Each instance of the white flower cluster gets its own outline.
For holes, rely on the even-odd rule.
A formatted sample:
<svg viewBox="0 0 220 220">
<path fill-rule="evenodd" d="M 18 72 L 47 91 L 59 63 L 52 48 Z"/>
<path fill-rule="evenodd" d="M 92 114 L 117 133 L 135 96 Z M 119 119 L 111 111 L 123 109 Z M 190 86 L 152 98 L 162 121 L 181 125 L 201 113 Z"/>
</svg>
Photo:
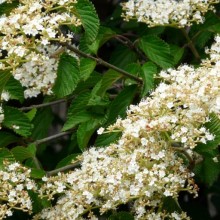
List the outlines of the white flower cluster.
<svg viewBox="0 0 220 220">
<path fill-rule="evenodd" d="M 209 10 L 214 10 L 213 4 L 219 3 L 219 0 L 130 0 L 127 2 L 122 4 L 123 10 L 125 12 L 121 15 L 126 19 L 124 20 L 136 19 L 140 22 L 143 22 L 147 24 L 151 27 L 156 26 L 164 26 L 169 25 L 179 27 L 191 26 L 193 22 L 200 23 L 204 22 L 204 14 Z"/>
<path fill-rule="evenodd" d="M 194 148 L 198 142 L 206 143 L 206 142 L 214 139 L 214 135 L 212 134 L 202 125 L 210 120 L 209 115 L 214 112 L 220 119 L 220 38 L 218 35 L 215 39 L 216 42 L 212 45 L 210 50 L 207 49 L 207 53 L 210 53 L 210 59 L 203 60 L 200 67 L 196 69 L 187 65 L 183 65 L 175 69 L 169 69 L 166 71 L 161 71 L 160 75 L 164 80 L 149 97 L 141 102 L 136 106 L 132 105 L 128 111 L 129 118 L 124 120 L 118 119 L 115 125 L 109 127 L 110 132 L 114 129 L 121 130 L 124 136 L 131 136 L 135 138 L 143 136 L 142 143 L 147 145 L 150 140 L 158 140 L 153 136 L 159 132 L 164 135 L 164 137 L 171 146 L 177 144 L 184 148 L 189 150 Z"/>
<path fill-rule="evenodd" d="M 2 219 L 12 215 L 13 213 L 13 209 L 16 209 L 31 213 L 32 211 L 32 202 L 30 197 L 28 193 L 28 190 L 35 190 L 37 189 L 35 183 L 30 178 L 30 170 L 22 166 L 18 163 L 17 162 L 11 163 L 4 161 L 4 169 L 0 171 L 0 202 L 0 219 Z"/>
<path fill-rule="evenodd" d="M 57 53 L 58 47 L 53 45 L 52 42 L 64 42 L 71 41 L 74 35 L 68 34 L 64 35 L 59 28 L 63 25 L 73 25 L 77 26 L 81 24 L 79 19 L 74 14 L 74 4 L 78 1 L 74 0 L 55 0 L 57 1 L 42 0 L 38 1 L 34 0 L 20 0 L 17 8 L 13 9 L 9 15 L 0 17 L 0 58 L 0 70 L 4 70 L 9 69 L 15 77 L 15 78 L 19 80 L 23 86 L 28 87 L 25 91 L 25 98 L 36 96 L 41 92 L 45 94 L 51 94 L 51 89 L 56 77 L 56 72 L 59 55 Z"/>
<path fill-rule="evenodd" d="M 133 210 L 136 219 L 146 219 L 147 214 L 151 215 L 163 201 L 164 197 L 171 196 L 176 199 L 180 190 L 186 190 L 196 194 L 196 187 L 191 179 L 192 175 L 183 164 L 182 159 L 178 158 L 172 149 L 167 148 L 167 144 L 162 139 L 160 143 L 150 143 L 146 146 L 141 144 L 141 138 L 123 137 L 116 144 L 112 144 L 106 148 L 97 149 L 92 148 L 83 154 L 82 159 L 82 166 L 81 168 L 67 174 L 61 174 L 57 176 L 48 178 L 44 178 L 45 184 L 41 187 L 42 195 L 46 194 L 50 199 L 55 194 L 63 194 L 57 202 L 55 206 L 51 208 L 43 210 L 35 219 L 83 219 L 81 215 L 88 214 L 88 219 L 95 219 L 93 211 L 94 208 L 99 208 L 101 215 L 109 210 L 115 209 L 121 204 L 125 204 L 129 202 L 133 202 Z"/>
<path fill-rule="evenodd" d="M 220 119 L 220 58 L 220 37 L 216 36 L 216 41 L 207 52 L 211 54 L 210 59 L 204 60 L 198 69 L 185 65 L 180 66 L 177 70 L 170 69 L 159 74 L 164 80 L 150 96 L 136 105 L 131 105 L 127 113 L 127 119 L 118 119 L 114 125 L 108 127 L 107 131 L 122 131 L 122 136 L 118 141 L 105 148 L 98 149 L 92 148 L 82 155 L 82 167 L 67 174 L 61 174 L 57 176 L 43 179 L 45 183 L 41 189 L 42 196 L 48 196 L 51 200 L 55 194 L 62 194 L 55 206 L 42 211 L 35 219 L 84 219 L 85 214 L 90 219 L 99 219 L 94 216 L 93 209 L 98 209 L 101 214 L 117 208 L 121 204 L 131 203 L 135 219 L 163 219 L 166 215 L 171 219 L 189 219 L 184 213 L 174 213 L 170 214 L 155 211 L 162 202 L 164 198 L 169 196 L 177 199 L 179 191 L 184 190 L 196 194 L 197 188 L 193 181 L 193 176 L 175 152 L 184 153 L 193 156 L 193 148 L 200 142 L 204 143 L 215 138 L 203 125 L 209 120 L 210 113 L 215 113 Z M 103 134 L 103 127 L 98 131 Z"/>
<path fill-rule="evenodd" d="M 26 58 L 27 62 L 26 62 L 17 68 L 13 71 L 14 78 L 20 81 L 21 85 L 26 88 L 24 92 L 25 99 L 26 98 L 31 97 L 35 97 L 41 92 L 48 95 L 52 94 L 52 87 L 55 81 L 57 75 L 56 74 L 57 70 L 58 62 L 57 58 L 55 58 L 49 57 L 57 51 L 57 46 L 51 45 L 49 45 L 44 47 L 40 46 L 36 47 L 37 52 L 32 52 L 26 56 Z"/>
</svg>

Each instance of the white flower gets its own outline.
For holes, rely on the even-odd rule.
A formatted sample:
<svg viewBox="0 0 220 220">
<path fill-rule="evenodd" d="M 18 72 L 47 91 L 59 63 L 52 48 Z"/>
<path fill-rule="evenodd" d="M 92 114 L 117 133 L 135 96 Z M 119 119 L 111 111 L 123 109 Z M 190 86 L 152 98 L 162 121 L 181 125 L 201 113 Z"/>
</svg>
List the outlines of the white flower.
<svg viewBox="0 0 220 220">
<path fill-rule="evenodd" d="M 168 190 L 164 190 L 166 191 L 163 193 L 166 197 L 168 196 L 172 196 L 174 194 L 172 193 Z"/>
<path fill-rule="evenodd" d="M 11 215 L 12 217 L 13 213 L 11 210 L 7 210 L 6 213 L 6 215 L 10 217 Z"/>
<path fill-rule="evenodd" d="M 20 129 L 20 127 L 16 125 L 12 125 L 12 128 L 16 130 Z"/>
<path fill-rule="evenodd" d="M 1 100 L 8 101 L 10 99 L 10 95 L 8 91 L 4 91 L 3 89 L 3 92 L 1 94 Z"/>
<path fill-rule="evenodd" d="M 167 103 L 167 107 L 170 108 L 170 109 L 174 106 L 172 102 L 168 102 L 170 103 Z"/>
<path fill-rule="evenodd" d="M 217 157 L 214 157 L 213 160 L 215 163 L 218 163 L 219 161 Z"/>
<path fill-rule="evenodd" d="M 101 133 L 102 135 L 105 129 L 102 127 L 101 127 L 97 130 L 97 134 L 101 135 Z"/>
<path fill-rule="evenodd" d="M 46 182 L 48 179 L 45 175 L 42 179 L 42 181 Z"/>
<path fill-rule="evenodd" d="M 135 18 L 139 22 L 143 22 L 147 24 L 152 27 L 153 26 L 159 26 L 168 25 L 180 27 L 191 26 L 192 22 L 201 23 L 205 20 L 203 16 L 206 12 L 210 10 L 214 10 L 213 4 L 219 3 L 215 0 L 206 1 L 202 0 L 191 0 L 193 1 L 185 0 L 178 1 L 176 0 L 140 0 L 136 1 L 134 0 L 130 0 L 122 4 L 124 13 L 121 15 L 126 19 L 124 20 L 129 20 Z"/>
<path fill-rule="evenodd" d="M 11 171 L 17 170 L 15 169 L 18 168 L 20 165 L 16 162 L 14 163 L 13 163 L 8 166 L 8 170 Z"/>
</svg>

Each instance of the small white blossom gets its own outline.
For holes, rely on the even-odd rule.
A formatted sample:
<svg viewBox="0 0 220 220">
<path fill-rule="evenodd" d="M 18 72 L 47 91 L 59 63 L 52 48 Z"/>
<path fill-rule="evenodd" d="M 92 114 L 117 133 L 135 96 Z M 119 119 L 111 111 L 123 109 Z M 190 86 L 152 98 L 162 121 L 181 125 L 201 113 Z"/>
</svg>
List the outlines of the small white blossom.
<svg viewBox="0 0 220 220">
<path fill-rule="evenodd" d="M 3 89 L 3 92 L 1 94 L 1 100 L 8 101 L 10 99 L 10 95 L 8 91 L 4 91 Z"/>
<path fill-rule="evenodd" d="M 219 161 L 217 157 L 214 157 L 213 160 L 215 163 L 218 163 Z"/>
<path fill-rule="evenodd" d="M 102 133 L 103 135 L 104 130 L 104 129 L 105 128 L 101 127 L 97 130 L 97 134 L 101 135 Z"/>
</svg>

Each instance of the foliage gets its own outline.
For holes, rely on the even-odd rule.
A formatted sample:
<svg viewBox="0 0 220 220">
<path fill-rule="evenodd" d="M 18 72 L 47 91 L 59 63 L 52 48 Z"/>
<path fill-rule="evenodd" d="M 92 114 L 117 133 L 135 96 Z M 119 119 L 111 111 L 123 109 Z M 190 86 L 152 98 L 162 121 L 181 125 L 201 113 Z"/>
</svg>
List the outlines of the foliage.
<svg viewBox="0 0 220 220">
<path fill-rule="evenodd" d="M 121 179 L 124 188 L 127 182 L 132 189 L 137 174 L 148 175 L 141 169 L 135 173 L 126 173 L 132 160 L 128 157 L 137 151 L 135 157 L 141 160 L 131 165 L 149 169 L 153 176 L 159 166 L 165 166 L 168 170 L 165 176 L 175 175 L 186 180 L 181 187 L 174 184 L 175 179 L 163 185 L 163 177 L 157 179 L 161 186 L 144 179 L 142 188 L 146 187 L 153 195 L 132 194 L 122 201 L 115 198 L 115 202 L 111 202 L 111 192 L 107 195 L 101 192 L 102 187 L 108 187 L 95 178 L 84 192 L 82 211 L 75 219 L 116 219 L 189 219 L 186 213 L 194 219 L 218 219 L 220 215 L 218 208 L 220 193 L 219 183 L 220 165 L 220 70 L 220 36 L 219 1 L 193 1 L 180 17 L 173 17 L 167 12 L 161 20 L 164 11 L 157 11 L 155 20 L 149 13 L 145 18 L 142 12 L 148 10 L 145 4 L 156 4 L 157 1 L 127 1 L 121 4 L 117 1 L 79 0 L 75 1 L 29 1 L 0 1 L 0 162 L 0 176 L 7 189 L 0 189 L 0 218 L 15 219 L 46 219 L 47 213 L 52 212 L 58 200 L 61 205 L 69 192 L 81 192 L 82 188 L 75 189 L 72 185 L 79 186 L 81 179 L 68 180 L 76 175 L 89 179 L 88 170 L 102 176 L 113 175 L 120 171 L 119 163 L 123 171 Z M 24 190 L 28 204 L 13 197 L 13 192 L 19 189 Z M 200 205 L 202 200 L 207 200 L 209 205 L 203 208 L 204 216 L 200 217 Z M 175 1 L 174 14 L 182 10 L 182 1 Z M 144 154 L 143 146 L 149 146 L 156 150 Z M 14 178 L 16 172 L 20 175 L 18 180 L 8 180 L 7 172 Z M 192 200 L 188 192 L 196 194 L 197 189 L 198 184 L 198 199 Z M 165 150 L 164 157 L 157 159 L 155 152 L 159 154 Z M 94 200 L 89 205 L 85 202 L 92 194 Z M 79 212 L 78 203 L 71 200 L 71 204 Z M 211 203 L 218 212 L 212 213 L 209 209 Z M 161 4 L 158 10 L 164 10 L 169 6 Z M 172 193 L 168 190 L 171 185 L 176 187 Z M 107 168 L 102 162 L 106 160 Z M 146 141 L 156 139 L 151 143 Z M 51 214 L 51 219 L 57 218 Z M 154 199 L 155 205 L 149 198 Z"/>
</svg>

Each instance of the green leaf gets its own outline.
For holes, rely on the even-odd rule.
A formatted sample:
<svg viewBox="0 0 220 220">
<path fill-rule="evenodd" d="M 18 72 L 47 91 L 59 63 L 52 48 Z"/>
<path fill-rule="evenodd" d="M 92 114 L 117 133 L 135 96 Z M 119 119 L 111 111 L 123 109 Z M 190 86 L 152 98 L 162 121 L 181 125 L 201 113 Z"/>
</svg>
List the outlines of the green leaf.
<svg viewBox="0 0 220 220">
<path fill-rule="evenodd" d="M 205 124 L 206 128 L 208 128 L 211 133 L 215 135 L 214 143 L 215 141 L 217 145 L 218 144 L 220 143 L 220 120 L 218 116 L 216 114 L 212 113 L 211 115 L 210 113 L 209 119 L 210 117 L 210 121 Z"/>
<path fill-rule="evenodd" d="M 17 142 L 20 138 L 16 136 L 15 135 L 8 132 L 2 131 L 0 133 L 0 148 L 4 147 L 12 143 L 13 143 Z"/>
<path fill-rule="evenodd" d="M 150 27 L 146 28 L 145 24 L 141 23 L 143 24 L 141 24 L 143 28 L 138 29 L 140 30 L 140 34 L 141 36 L 148 35 L 160 35 L 165 31 L 166 27 L 162 26 Z"/>
<path fill-rule="evenodd" d="M 213 32 L 216 34 L 217 32 L 219 35 L 220 31 L 220 23 L 216 24 L 211 26 L 212 27 L 207 28 L 208 31 Z"/>
<path fill-rule="evenodd" d="M 178 64 L 183 56 L 184 52 L 184 48 L 181 48 L 175 45 L 170 45 L 170 49 L 171 53 L 173 56 L 174 65 Z"/>
<path fill-rule="evenodd" d="M 134 220 L 134 218 L 129 212 L 121 211 L 122 212 L 118 212 L 111 215 L 108 219 L 109 220 Z"/>
<path fill-rule="evenodd" d="M 36 116 L 34 118 L 32 122 L 34 126 L 31 137 L 35 140 L 41 139 L 46 137 L 48 134 L 49 127 L 50 127 L 54 117 L 52 112 L 51 108 L 47 107 L 48 108 L 43 108 L 37 111 Z"/>
<path fill-rule="evenodd" d="M 214 162 L 213 157 L 214 156 L 208 157 L 210 156 L 206 156 L 202 162 L 196 165 L 195 169 L 194 170 L 197 177 L 199 177 L 200 180 L 209 186 L 210 186 L 216 181 L 219 176 L 220 172 L 220 162 Z"/>
<path fill-rule="evenodd" d="M 58 164 L 57 163 L 56 169 L 63 167 L 70 164 L 73 160 L 77 160 L 76 159 L 79 154 L 73 154 L 69 155 L 61 160 Z"/>
<path fill-rule="evenodd" d="M 46 176 L 46 172 L 43 170 L 38 169 L 34 168 L 31 168 L 31 177 L 37 179 L 42 179 L 42 177 Z"/>
<path fill-rule="evenodd" d="M 30 112 L 25 113 L 29 120 L 32 121 L 34 118 L 37 112 L 37 110 L 38 109 L 34 108 L 29 111 Z"/>
<path fill-rule="evenodd" d="M 51 202 L 46 198 L 40 198 L 38 193 L 31 191 L 28 192 L 28 193 L 31 198 L 33 207 L 33 213 L 38 213 L 44 208 L 50 207 L 51 206 Z"/>
<path fill-rule="evenodd" d="M 37 148 L 36 150 L 36 145 L 34 144 L 30 144 L 28 147 L 18 146 L 12 149 L 11 151 L 14 156 L 15 159 L 21 162 L 22 162 L 27 159 L 30 158 L 34 158 L 36 154 Z"/>
<path fill-rule="evenodd" d="M 105 107 L 109 104 L 109 100 L 105 93 L 104 93 L 106 89 L 102 90 L 103 86 L 102 88 L 102 79 L 100 82 L 96 84 L 96 85 L 93 89 L 91 93 L 91 96 L 87 105 L 91 107 L 91 106 L 94 107 L 101 107 L 99 106 Z"/>
<path fill-rule="evenodd" d="M 212 12 L 208 12 L 205 17 L 205 21 L 201 26 L 200 24 L 201 28 L 200 26 L 200 32 L 201 30 L 203 31 L 207 31 L 216 33 L 220 33 L 220 19 L 217 15 Z"/>
<path fill-rule="evenodd" d="M 143 97 L 148 94 L 148 92 L 154 88 L 154 77 L 157 73 L 157 67 L 154 63 L 150 62 L 145 63 L 142 67 L 142 71 L 141 73 L 143 80 L 143 86 L 142 90 L 141 97 Z"/>
<path fill-rule="evenodd" d="M 94 53 L 95 54 L 97 54 L 98 49 L 107 41 L 114 35 L 115 35 L 115 32 L 111 30 L 112 29 L 106 27 L 100 26 L 98 34 L 94 42 L 91 43 L 93 44 L 87 44 L 88 47 L 90 51 Z"/>
<path fill-rule="evenodd" d="M 68 110 L 67 119 L 64 125 L 62 130 L 65 131 L 71 128 L 72 128 L 78 124 L 86 121 L 90 119 L 91 117 L 91 115 L 86 110 L 86 108 L 90 98 L 90 92 L 85 92 L 81 94 L 79 94 L 79 96 L 77 98 L 73 100 Z"/>
<path fill-rule="evenodd" d="M 210 141 L 206 141 L 208 142 L 206 144 L 200 143 L 196 146 L 195 151 L 203 155 L 204 154 L 206 155 L 211 153 L 212 155 L 212 151 L 216 149 L 220 143 L 220 120 L 216 114 L 212 113 L 209 117 L 210 118 L 210 122 L 207 122 L 204 126 L 208 129 L 211 134 L 215 135 L 215 136 L 214 140 Z"/>
<path fill-rule="evenodd" d="M 30 158 L 32 158 L 34 155 L 30 151 L 29 149 L 22 146 L 18 146 L 14 148 L 11 151 L 15 158 L 17 160 L 21 162 L 22 162 L 27 159 Z"/>
<path fill-rule="evenodd" d="M 166 210 L 166 212 L 171 213 L 176 212 L 181 213 L 182 211 L 178 203 L 178 201 L 171 197 L 164 197 L 163 202 L 162 210 Z"/>
<path fill-rule="evenodd" d="M 18 100 L 22 103 L 24 100 L 24 92 L 22 86 L 19 81 L 15 80 L 13 76 L 11 76 L 9 80 L 7 82 L 5 86 L 4 90 L 9 92 L 10 96 L 10 99 Z"/>
<path fill-rule="evenodd" d="M 173 57 L 171 54 L 170 48 L 168 44 L 156 36 L 146 36 L 142 38 L 141 37 L 139 44 L 140 49 L 142 49 L 149 59 L 164 69 L 172 67 L 174 63 L 173 58 Z"/>
<path fill-rule="evenodd" d="M 141 67 L 139 63 L 129 63 L 125 68 L 126 71 L 135 76 L 139 76 L 141 72 Z M 138 82 L 130 78 L 126 78 L 125 83 L 126 87 L 127 86 L 134 84 L 138 84 L 136 83 Z"/>
<path fill-rule="evenodd" d="M 36 145 L 32 143 L 33 144 L 28 145 L 28 147 L 26 149 L 31 153 L 33 157 L 35 157 L 37 150 L 37 149 Z"/>
<path fill-rule="evenodd" d="M 202 32 L 197 36 L 195 41 L 195 45 L 202 49 L 204 49 L 205 46 L 208 41 L 212 38 L 213 34 L 212 32 L 204 31 Z"/>
<path fill-rule="evenodd" d="M 76 8 L 76 13 L 79 18 L 80 18 L 83 28 L 84 26 L 85 31 L 85 35 L 87 42 L 91 42 L 90 43 L 94 41 L 98 33 L 99 27 L 99 19 L 96 12 L 95 8 L 92 3 L 88 0 L 79 0 L 75 6 Z"/>
<path fill-rule="evenodd" d="M 5 71 L 0 70 L 0 94 L 1 94 L 6 84 L 10 78 L 11 76 L 11 72 L 8 70 L 3 70 Z"/>
<path fill-rule="evenodd" d="M 72 93 L 76 87 L 80 79 L 79 75 L 79 71 L 78 64 L 76 58 L 73 57 L 65 53 L 63 54 L 62 54 L 59 61 L 57 74 L 57 78 L 54 85 L 53 90 L 56 96 L 59 97 L 63 97 L 68 95 Z"/>
<path fill-rule="evenodd" d="M 62 131 L 65 131 L 75 127 L 77 125 L 84 122 L 88 121 L 92 119 L 92 117 L 91 113 L 90 113 L 86 110 L 82 110 L 82 111 L 75 113 L 77 114 L 71 114 L 73 115 L 69 116 L 62 129 Z"/>
<path fill-rule="evenodd" d="M 98 95 L 103 96 L 108 88 L 121 78 L 124 77 L 121 74 L 113 70 L 108 70 L 104 75 L 101 81 L 101 84 L 100 89 L 99 89 L 97 94 L 100 94 Z"/>
<path fill-rule="evenodd" d="M 137 60 L 137 54 L 133 51 L 132 51 L 128 48 L 124 46 L 117 46 L 117 47 L 113 52 L 110 59 L 110 63 L 118 67 L 123 69 L 127 67 L 127 65 L 131 63 L 135 63 Z"/>
<path fill-rule="evenodd" d="M 84 110 L 88 103 L 91 95 L 90 92 L 86 91 L 87 92 L 81 93 L 77 96 L 77 98 L 72 101 L 68 110 L 67 119 L 70 115 L 71 116 L 82 110 Z"/>
<path fill-rule="evenodd" d="M 85 91 L 87 91 L 94 87 L 97 83 L 101 80 L 102 76 L 101 74 L 95 71 L 93 71 L 90 76 L 86 81 L 83 81 L 79 82 L 79 85 L 78 83 L 77 87 L 74 92 L 75 94 L 79 94 Z"/>
<path fill-rule="evenodd" d="M 83 151 L 87 148 L 90 139 L 95 130 L 100 126 L 103 119 L 104 118 L 94 118 L 89 121 L 81 124 L 80 124 L 77 131 L 77 139 L 78 145 L 82 152 Z"/>
<path fill-rule="evenodd" d="M 107 71 L 106 71 L 103 77 L 100 81 L 94 88 L 92 92 L 92 94 L 95 94 L 99 96 L 104 96 L 105 93 L 107 89 L 123 76 L 119 73 L 113 70 L 109 70 Z"/>
<path fill-rule="evenodd" d="M 101 79 L 94 87 L 91 92 L 90 98 L 88 104 L 89 106 L 90 104 L 90 106 L 99 104 L 100 105 L 102 98 L 102 96 L 104 96 L 106 89 L 103 87 L 102 86 L 103 79 Z M 104 90 L 101 89 L 104 88 Z M 104 104 L 105 106 L 105 103 Z"/>
<path fill-rule="evenodd" d="M 96 146 L 107 146 L 112 143 L 114 142 L 120 137 L 121 133 L 119 132 L 117 133 L 108 133 L 100 135 L 99 134 L 96 140 L 95 145 Z"/>
<path fill-rule="evenodd" d="M 83 35 L 80 39 L 79 46 L 79 50 L 87 54 L 89 54 L 93 53 L 89 47 L 89 44 L 88 43 L 85 35 Z"/>
<path fill-rule="evenodd" d="M 13 2 L 9 4 L 5 2 L 1 4 L 0 5 L 0 16 L 4 14 L 8 15 L 11 11 L 12 10 L 18 6 L 19 2 L 17 1 L 11 1 Z"/>
<path fill-rule="evenodd" d="M 3 126 L 7 127 L 7 128 L 11 129 L 16 133 L 22 136 L 27 137 L 31 135 L 32 125 L 30 122 L 30 121 L 26 115 L 18 109 L 6 106 L 4 108 L 4 112 L 5 118 L 3 122 Z"/>
<path fill-rule="evenodd" d="M 108 70 L 104 75 L 102 79 L 96 84 L 91 93 L 91 95 L 90 99 L 88 103 L 88 106 L 93 107 L 100 110 L 104 111 L 104 110 L 109 104 L 109 99 L 107 95 L 106 94 L 106 90 L 114 83 L 119 79 L 122 77 L 122 76 L 115 71 L 111 70 Z M 100 108 L 101 107 L 103 108 Z"/>
<path fill-rule="evenodd" d="M 93 71 L 96 66 L 96 62 L 95 61 L 88 58 L 81 58 L 80 61 L 80 78 L 84 80 L 84 81 L 88 79 L 90 75 Z"/>
<path fill-rule="evenodd" d="M 110 124 L 114 122 L 117 118 L 118 117 L 124 118 L 125 117 L 127 108 L 131 103 L 134 97 L 137 90 L 137 86 L 135 85 L 130 85 L 132 86 L 125 87 L 119 94 L 111 103 L 109 107 L 109 113 L 107 123 Z"/>
<path fill-rule="evenodd" d="M 10 162 L 15 162 L 14 156 L 13 155 L 8 149 L 4 148 L 0 148 L 0 168 L 1 170 L 4 166 L 3 165 L 3 161 L 6 160 Z"/>
</svg>

